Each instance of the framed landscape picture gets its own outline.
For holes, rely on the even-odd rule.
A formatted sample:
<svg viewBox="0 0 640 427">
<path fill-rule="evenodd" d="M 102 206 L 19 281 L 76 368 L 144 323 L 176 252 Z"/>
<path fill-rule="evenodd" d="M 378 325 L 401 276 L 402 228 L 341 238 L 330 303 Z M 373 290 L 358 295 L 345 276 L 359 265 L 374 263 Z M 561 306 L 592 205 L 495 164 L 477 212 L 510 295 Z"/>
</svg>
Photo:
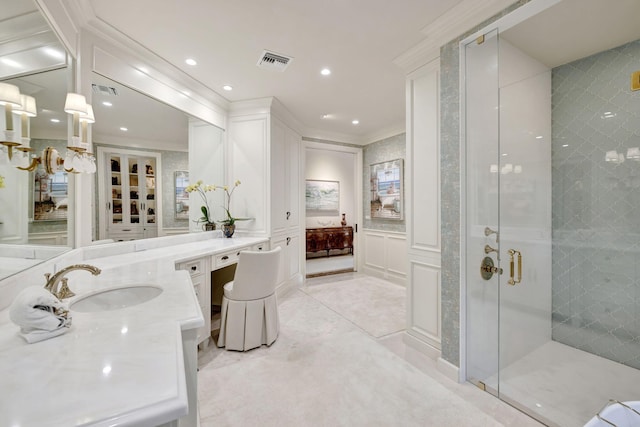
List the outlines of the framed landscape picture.
<svg viewBox="0 0 640 427">
<path fill-rule="evenodd" d="M 339 204 L 340 198 L 339 181 L 306 180 L 306 187 L 305 197 L 306 205 L 306 215 L 311 217 L 326 216 L 339 216 Z"/>
</svg>

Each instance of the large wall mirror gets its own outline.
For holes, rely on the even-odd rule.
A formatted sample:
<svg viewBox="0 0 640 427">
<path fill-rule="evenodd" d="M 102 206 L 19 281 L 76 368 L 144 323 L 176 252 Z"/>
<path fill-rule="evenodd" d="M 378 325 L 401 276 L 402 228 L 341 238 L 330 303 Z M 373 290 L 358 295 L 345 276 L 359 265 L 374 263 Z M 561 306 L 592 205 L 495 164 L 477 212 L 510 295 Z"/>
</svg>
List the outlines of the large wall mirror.
<svg viewBox="0 0 640 427">
<path fill-rule="evenodd" d="M 96 175 L 95 211 L 96 231 L 93 240 L 111 239 L 117 241 L 133 240 L 161 235 L 185 233 L 189 231 L 188 217 L 176 215 L 175 192 L 175 172 L 188 170 L 188 142 L 190 117 L 179 110 L 97 73 L 92 74 L 92 103 L 97 121 L 93 126 L 93 143 L 98 156 L 98 171 Z"/>
<path fill-rule="evenodd" d="M 17 135 L 31 137 L 28 143 L 34 154 L 39 155 L 45 147 L 53 147 L 63 152 L 67 143 L 67 125 L 68 115 L 64 113 L 65 98 L 71 79 L 68 55 L 32 1 L 14 2 L 0 11 L 0 82 L 18 87 L 20 94 L 34 97 L 36 105 L 36 116 L 29 118 L 28 127 L 22 126 L 20 116 L 13 114 L 12 123 Z M 2 144 L 0 166 L 0 279 L 63 252 L 68 249 L 68 230 L 73 228 L 71 221 L 69 197 L 73 190 L 66 173 L 48 175 L 41 167 L 31 172 L 20 170 L 7 163 L 8 147 Z M 8 141 L 7 136 L 4 132 L 7 128 L 6 114 L 2 114 L 2 141 Z M 20 140 L 25 148 L 24 140 Z"/>
</svg>

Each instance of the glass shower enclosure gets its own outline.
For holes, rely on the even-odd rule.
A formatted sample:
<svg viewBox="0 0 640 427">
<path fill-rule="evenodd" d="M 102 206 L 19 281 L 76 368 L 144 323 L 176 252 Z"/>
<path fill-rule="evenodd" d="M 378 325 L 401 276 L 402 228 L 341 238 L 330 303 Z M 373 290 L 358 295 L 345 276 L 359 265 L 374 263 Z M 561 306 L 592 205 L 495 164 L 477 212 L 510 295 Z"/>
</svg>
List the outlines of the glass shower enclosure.
<svg viewBox="0 0 640 427">
<path fill-rule="evenodd" d="M 633 67 L 640 68 L 640 42 L 634 41 L 564 63 L 557 64 L 532 54 L 517 33 L 517 25 L 501 26 L 500 22 L 460 44 L 463 93 L 465 253 L 466 321 L 466 379 L 551 426 L 582 426 L 611 399 L 623 401 L 640 400 L 640 267 L 640 128 L 640 93 L 628 89 Z M 541 13 L 558 16 L 552 7 Z M 564 0 L 564 8 L 573 0 Z"/>
</svg>

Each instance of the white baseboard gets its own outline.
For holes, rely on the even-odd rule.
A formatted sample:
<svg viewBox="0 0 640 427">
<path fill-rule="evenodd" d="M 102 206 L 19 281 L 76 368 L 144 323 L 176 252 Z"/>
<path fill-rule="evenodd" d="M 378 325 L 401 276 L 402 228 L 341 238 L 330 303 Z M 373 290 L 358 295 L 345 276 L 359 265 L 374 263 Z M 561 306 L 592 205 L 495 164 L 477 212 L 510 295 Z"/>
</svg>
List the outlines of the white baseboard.
<svg viewBox="0 0 640 427">
<path fill-rule="evenodd" d="M 383 279 L 389 281 L 398 285 L 406 287 L 406 277 L 399 277 L 384 271 L 364 265 L 359 271 L 367 275 Z"/>
<path fill-rule="evenodd" d="M 403 340 L 406 345 L 409 346 L 433 360 L 436 361 L 440 360 L 441 352 L 440 350 L 422 341 L 416 337 L 406 332 L 403 336 Z"/>
<path fill-rule="evenodd" d="M 436 365 L 438 370 L 442 373 L 448 378 L 458 383 L 463 382 L 459 377 L 460 373 L 460 369 L 456 366 L 445 360 L 440 357 L 438 357 L 436 361 Z"/>
</svg>

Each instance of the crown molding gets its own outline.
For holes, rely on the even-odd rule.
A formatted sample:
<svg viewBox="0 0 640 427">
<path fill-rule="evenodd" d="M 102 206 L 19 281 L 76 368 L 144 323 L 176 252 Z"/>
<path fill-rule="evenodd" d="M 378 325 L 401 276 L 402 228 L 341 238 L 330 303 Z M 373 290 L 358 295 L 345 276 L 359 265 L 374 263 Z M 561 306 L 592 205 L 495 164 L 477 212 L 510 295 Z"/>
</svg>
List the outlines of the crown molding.
<svg viewBox="0 0 640 427">
<path fill-rule="evenodd" d="M 397 57 L 392 61 L 409 73 L 439 56 L 440 47 L 513 4 L 515 0 L 464 0 L 446 12 L 430 24 L 425 27 L 420 31 L 427 37 L 425 39 Z"/>
<path fill-rule="evenodd" d="M 370 134 L 365 137 L 362 145 L 366 145 L 386 139 L 392 137 L 402 134 L 406 132 L 406 122 L 402 121 L 393 125 L 380 130 Z"/>
<path fill-rule="evenodd" d="M 35 0 L 35 4 L 62 44 L 72 57 L 77 58 L 80 47 L 79 46 L 80 18 L 75 11 L 74 0 L 64 1 L 66 0 Z"/>
</svg>

